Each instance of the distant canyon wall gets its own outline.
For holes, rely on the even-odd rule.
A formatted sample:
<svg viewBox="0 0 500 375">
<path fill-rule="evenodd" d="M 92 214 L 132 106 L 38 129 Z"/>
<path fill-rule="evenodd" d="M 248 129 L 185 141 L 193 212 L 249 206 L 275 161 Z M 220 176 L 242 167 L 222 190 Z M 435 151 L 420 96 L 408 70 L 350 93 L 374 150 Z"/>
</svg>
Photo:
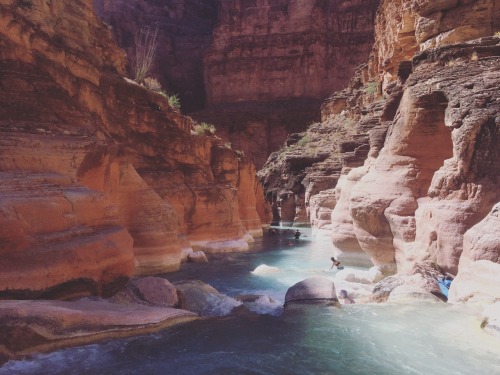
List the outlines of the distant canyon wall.
<svg viewBox="0 0 500 375">
<path fill-rule="evenodd" d="M 218 127 L 217 135 L 230 142 L 234 148 L 242 150 L 260 169 L 271 152 L 277 150 L 288 134 L 304 130 L 311 122 L 320 119 L 319 105 L 330 93 L 347 85 L 355 67 L 366 59 L 373 44 L 373 29 L 378 0 L 298 1 L 294 0 L 266 1 L 232 1 L 224 0 L 201 2 L 196 0 L 166 1 L 160 5 L 153 1 L 94 0 L 98 13 L 112 27 L 113 33 L 133 61 L 133 36 L 142 25 L 157 22 L 160 27 L 157 62 L 152 72 L 172 91 L 180 93 L 182 108 L 197 120 L 213 123 Z"/>
<path fill-rule="evenodd" d="M 0 33 L 0 86 L 0 186 L 0 298 L 66 298 L 90 294 L 109 295 L 133 275 L 160 273 L 179 269 L 183 248 L 195 247 L 209 251 L 245 250 L 253 236 L 262 235 L 261 222 L 266 222 L 267 213 L 253 165 L 214 137 L 191 135 L 192 120 L 171 108 L 166 98 L 145 88 L 126 78 L 126 55 L 116 44 L 108 28 L 96 17 L 90 0 L 48 2 L 40 1 L 22 2 L 7 0 L 1 2 Z"/>
</svg>

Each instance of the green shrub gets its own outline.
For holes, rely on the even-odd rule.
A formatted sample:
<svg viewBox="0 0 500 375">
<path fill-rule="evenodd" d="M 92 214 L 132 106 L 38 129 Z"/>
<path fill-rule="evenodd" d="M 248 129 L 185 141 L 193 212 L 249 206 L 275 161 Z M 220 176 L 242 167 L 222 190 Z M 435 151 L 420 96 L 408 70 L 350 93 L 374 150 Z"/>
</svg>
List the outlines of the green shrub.
<svg viewBox="0 0 500 375">
<path fill-rule="evenodd" d="M 368 82 L 368 83 L 365 88 L 365 92 L 370 95 L 374 95 L 376 94 L 378 90 L 378 86 L 377 82 Z"/>
<path fill-rule="evenodd" d="M 168 102 L 171 107 L 175 109 L 179 109 L 180 107 L 180 100 L 177 94 L 167 95 L 169 94 L 165 93 L 168 100 Z"/>
<path fill-rule="evenodd" d="M 309 134 L 305 134 L 297 143 L 298 146 L 303 147 L 310 143 L 312 139 L 311 138 Z"/>
<path fill-rule="evenodd" d="M 196 123 L 193 127 L 193 131 L 198 135 L 211 135 L 215 134 L 216 129 L 214 125 L 206 123 L 207 122 L 203 122 L 201 123 Z"/>
</svg>

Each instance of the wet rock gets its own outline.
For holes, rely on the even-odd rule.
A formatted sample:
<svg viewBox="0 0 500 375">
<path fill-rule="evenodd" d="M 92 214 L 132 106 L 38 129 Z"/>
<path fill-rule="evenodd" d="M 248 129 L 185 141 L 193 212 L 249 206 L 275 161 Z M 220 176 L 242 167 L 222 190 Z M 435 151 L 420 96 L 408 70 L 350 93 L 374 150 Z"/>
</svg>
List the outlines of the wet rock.
<svg viewBox="0 0 500 375">
<path fill-rule="evenodd" d="M 69 302 L 63 301 L 26 301 L 3 301 L 0 305 L 0 345 L 10 358 L 18 358 L 34 352 L 46 351 L 69 346 L 82 345 L 105 339 L 110 339 L 124 337 L 152 332 L 174 324 L 193 320 L 197 318 L 195 314 L 185 310 L 138 305 L 124 305 L 101 301 L 93 301 L 89 300 Z"/>
<path fill-rule="evenodd" d="M 421 274 L 417 273 L 417 274 L 410 276 L 404 278 L 404 284 L 396 287 L 391 291 L 387 302 L 412 302 L 416 300 L 420 300 L 440 302 L 442 301 L 438 296 L 441 294 L 437 280 L 433 278 L 428 278 Z"/>
<path fill-rule="evenodd" d="M 113 303 L 132 304 L 136 304 L 141 303 L 153 306 L 164 307 L 176 307 L 179 302 L 175 286 L 165 279 L 157 277 L 146 277 L 131 280 L 123 289 L 110 299 Z"/>
<path fill-rule="evenodd" d="M 404 284 L 404 280 L 400 277 L 396 276 L 390 276 L 377 283 L 374 288 L 371 299 L 375 302 L 386 302 L 389 297 L 390 293 L 396 288 Z"/>
<path fill-rule="evenodd" d="M 185 247 L 183 248 L 182 249 L 181 258 L 181 262 L 187 262 L 188 260 L 189 255 L 193 253 L 194 252 L 192 248 L 190 247 Z"/>
<path fill-rule="evenodd" d="M 500 264 L 492 262 L 488 260 L 481 260 L 470 263 L 467 268 L 461 269 L 453 281 L 450 287 L 448 301 L 452 303 L 463 302 L 486 304 L 496 302 L 500 297 Z"/>
<path fill-rule="evenodd" d="M 299 282 L 288 289 L 285 298 L 285 307 L 291 304 L 330 304 L 336 306 L 340 306 L 336 293 L 334 282 L 325 278 L 317 277 L 312 277 Z"/>
<path fill-rule="evenodd" d="M 233 309 L 242 303 L 219 292 L 210 285 L 198 280 L 188 280 L 173 283 L 179 292 L 180 307 L 193 312 L 202 316 L 221 316 L 228 315 Z"/>
<path fill-rule="evenodd" d="M 500 339 L 500 302 L 497 302 L 487 307 L 483 313 L 483 319 L 481 324 L 481 328 L 486 332 Z"/>
<path fill-rule="evenodd" d="M 208 261 L 208 260 L 204 252 L 202 251 L 195 251 L 197 252 L 192 252 L 192 253 L 188 255 L 188 261 L 194 263 L 207 263 Z"/>
</svg>

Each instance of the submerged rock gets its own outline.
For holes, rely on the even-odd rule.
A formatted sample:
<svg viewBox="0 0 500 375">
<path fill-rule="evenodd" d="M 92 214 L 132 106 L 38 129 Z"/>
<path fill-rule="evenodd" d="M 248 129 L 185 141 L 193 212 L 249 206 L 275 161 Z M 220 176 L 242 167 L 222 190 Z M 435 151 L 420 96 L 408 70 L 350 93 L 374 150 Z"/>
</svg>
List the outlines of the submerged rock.
<svg viewBox="0 0 500 375">
<path fill-rule="evenodd" d="M 180 306 L 182 308 L 196 313 L 204 317 L 211 316 L 221 316 L 228 315 L 236 307 L 241 305 L 241 302 L 221 293 L 211 286 L 198 280 L 187 280 L 173 283 L 179 292 Z"/>
<path fill-rule="evenodd" d="M 500 302 L 496 302 L 485 309 L 484 314 L 483 320 L 481 324 L 481 328 L 486 332 L 500 339 Z"/>
<path fill-rule="evenodd" d="M 196 263 L 207 263 L 208 261 L 208 260 L 204 252 L 202 251 L 195 251 L 197 252 L 192 252 L 192 253 L 188 255 L 188 258 L 189 262 Z"/>
<path fill-rule="evenodd" d="M 299 282 L 289 288 L 285 296 L 285 307 L 291 303 L 298 304 L 331 304 L 336 306 L 340 306 L 336 293 L 334 282 L 325 278 L 319 277 L 312 277 Z"/>
<path fill-rule="evenodd" d="M 259 314 L 280 315 L 283 310 L 282 304 L 268 295 L 240 295 L 235 297 L 236 300 L 240 301 L 245 308 L 254 313 Z"/>
</svg>

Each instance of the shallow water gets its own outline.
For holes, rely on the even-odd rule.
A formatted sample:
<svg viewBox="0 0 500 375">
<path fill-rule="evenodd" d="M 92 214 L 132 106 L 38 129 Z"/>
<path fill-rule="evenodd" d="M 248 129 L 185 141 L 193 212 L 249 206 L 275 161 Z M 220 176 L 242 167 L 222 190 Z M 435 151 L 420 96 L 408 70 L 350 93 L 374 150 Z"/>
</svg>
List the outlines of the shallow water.
<svg viewBox="0 0 500 375">
<path fill-rule="evenodd" d="M 286 312 L 279 316 L 265 315 L 240 315 L 198 321 L 171 328 L 155 334 L 91 345 L 36 356 L 26 361 L 10 362 L 0 369 L 0 374 L 348 374 L 500 374 L 500 344 L 480 330 L 473 311 L 442 303 L 420 303 L 412 305 L 387 304 L 351 305 L 340 308 L 309 306 L 301 311 Z M 310 276 L 327 276 L 334 279 L 335 271 L 329 271 L 331 251 L 328 241 L 310 241 L 308 237 L 288 247 L 284 236 L 268 237 L 263 246 L 274 250 L 210 257 L 210 264 L 186 265 L 180 273 L 167 275 L 169 279 L 197 278 L 209 283 L 228 295 L 265 293 L 282 302 L 287 288 L 296 282 Z M 263 274 L 251 273 L 261 264 L 279 268 Z M 255 250 L 263 245 L 257 243 Z"/>
</svg>

